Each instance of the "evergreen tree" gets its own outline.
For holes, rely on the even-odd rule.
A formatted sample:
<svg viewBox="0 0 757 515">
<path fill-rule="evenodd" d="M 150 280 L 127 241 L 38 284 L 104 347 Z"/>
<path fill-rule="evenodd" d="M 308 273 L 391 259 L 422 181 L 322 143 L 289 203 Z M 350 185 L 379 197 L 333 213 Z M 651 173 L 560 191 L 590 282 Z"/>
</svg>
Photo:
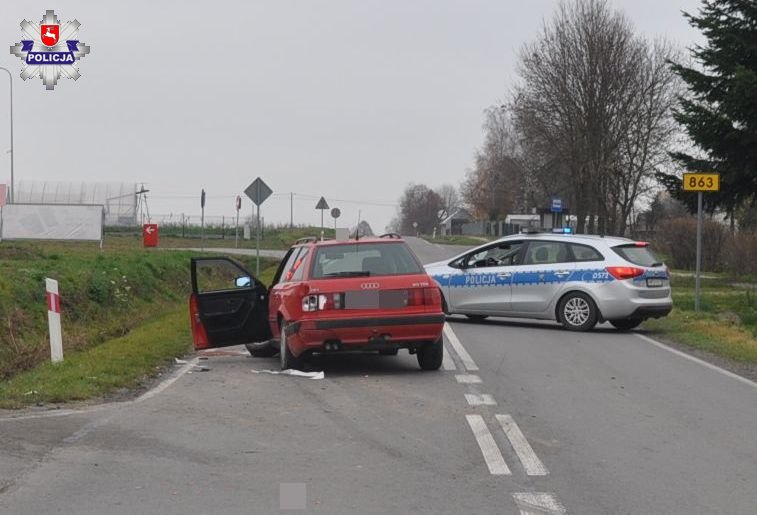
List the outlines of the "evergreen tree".
<svg viewBox="0 0 757 515">
<path fill-rule="evenodd" d="M 680 104 L 673 116 L 683 127 L 701 154 L 695 155 L 683 152 L 671 153 L 672 157 L 688 171 L 720 172 L 721 176 L 721 192 L 704 195 L 707 210 L 723 209 L 732 216 L 740 206 L 753 205 L 757 202 L 757 0 L 705 0 L 697 16 L 684 13 L 692 26 L 700 30 L 706 38 L 705 44 L 690 50 L 697 67 L 688 67 L 681 64 L 672 64 L 674 70 L 686 84 L 689 93 L 680 98 Z M 683 193 L 680 176 L 658 173 L 658 178 L 673 196 L 684 201 L 693 212 L 696 206 L 696 195 Z"/>
</svg>

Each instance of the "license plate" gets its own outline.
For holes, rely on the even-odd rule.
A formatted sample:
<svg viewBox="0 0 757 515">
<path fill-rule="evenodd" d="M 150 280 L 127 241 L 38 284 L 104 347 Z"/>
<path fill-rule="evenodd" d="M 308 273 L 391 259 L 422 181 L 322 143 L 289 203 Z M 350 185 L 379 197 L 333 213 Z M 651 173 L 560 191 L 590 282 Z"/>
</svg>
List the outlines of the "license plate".
<svg viewBox="0 0 757 515">
<path fill-rule="evenodd" d="M 407 306 L 408 302 L 408 294 L 406 290 L 399 290 L 375 291 L 349 291 L 345 292 L 345 309 L 357 309 L 402 308 Z"/>
<path fill-rule="evenodd" d="M 648 278 L 646 281 L 648 287 L 662 287 L 663 285 L 663 279 L 657 278 Z"/>
</svg>

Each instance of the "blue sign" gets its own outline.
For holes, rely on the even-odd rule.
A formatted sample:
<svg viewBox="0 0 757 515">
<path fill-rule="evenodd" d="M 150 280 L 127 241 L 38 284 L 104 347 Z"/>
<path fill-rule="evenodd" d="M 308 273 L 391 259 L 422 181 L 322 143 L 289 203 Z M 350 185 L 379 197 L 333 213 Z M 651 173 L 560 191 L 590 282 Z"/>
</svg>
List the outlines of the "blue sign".
<svg viewBox="0 0 757 515">
<path fill-rule="evenodd" d="M 551 212 L 556 213 L 561 213 L 563 209 L 562 199 L 555 197 L 554 196 L 551 200 Z"/>
</svg>

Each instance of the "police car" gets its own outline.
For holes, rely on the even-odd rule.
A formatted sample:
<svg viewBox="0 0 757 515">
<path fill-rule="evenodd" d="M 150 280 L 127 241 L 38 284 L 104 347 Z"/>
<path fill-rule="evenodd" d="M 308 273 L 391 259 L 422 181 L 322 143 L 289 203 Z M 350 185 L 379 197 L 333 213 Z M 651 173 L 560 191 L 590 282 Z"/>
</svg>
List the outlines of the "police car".
<svg viewBox="0 0 757 515">
<path fill-rule="evenodd" d="M 666 316 L 673 309 L 668 269 L 649 248 L 647 243 L 616 237 L 529 231 L 521 234 L 511 235 L 472 249 L 451 259 L 426 265 L 426 270 L 441 288 L 445 311 L 449 314 L 461 314 L 475 320 L 496 316 L 556 320 L 569 330 L 588 331 L 599 322 L 609 321 L 618 330 L 631 330 L 646 319 Z"/>
</svg>

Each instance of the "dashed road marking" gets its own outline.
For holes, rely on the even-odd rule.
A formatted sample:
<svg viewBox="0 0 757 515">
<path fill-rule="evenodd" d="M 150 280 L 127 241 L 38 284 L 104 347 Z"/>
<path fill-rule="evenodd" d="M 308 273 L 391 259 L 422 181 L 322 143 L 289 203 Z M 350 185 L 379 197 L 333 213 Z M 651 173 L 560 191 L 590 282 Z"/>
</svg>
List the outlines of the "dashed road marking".
<svg viewBox="0 0 757 515">
<path fill-rule="evenodd" d="M 506 463 L 499 449 L 482 416 L 480 415 L 468 414 L 466 418 L 480 448 L 485 461 L 489 470 L 492 475 L 511 475 L 511 472 Z"/>
<path fill-rule="evenodd" d="M 463 346 L 457 337 L 449 324 L 445 323 L 444 328 L 444 334 L 446 335 L 447 339 L 460 359 L 465 369 L 469 371 L 477 371 L 479 368 L 470 355 Z"/>
<path fill-rule="evenodd" d="M 544 476 L 549 474 L 548 470 L 536 455 L 532 448 L 512 417 L 509 415 L 501 415 L 499 413 L 496 417 L 522 464 L 527 475 L 532 476 Z"/>
<path fill-rule="evenodd" d="M 443 355 L 443 359 L 442 366 L 444 370 L 456 370 L 456 367 L 450 355 L 449 348 L 445 345 L 445 351 Z"/>
<path fill-rule="evenodd" d="M 566 511 L 565 507 L 557 500 L 553 494 L 541 492 L 524 492 L 522 493 L 514 493 L 513 497 L 520 510 L 520 515 L 564 515 Z"/>
<path fill-rule="evenodd" d="M 474 406 L 487 405 L 492 406 L 497 404 L 493 396 L 489 394 L 472 394 L 466 393 L 465 397 L 469 405 Z"/>
<path fill-rule="evenodd" d="M 480 383 L 482 382 L 481 378 L 477 375 L 465 374 L 459 374 L 454 376 L 458 383 L 469 384 Z"/>
</svg>

